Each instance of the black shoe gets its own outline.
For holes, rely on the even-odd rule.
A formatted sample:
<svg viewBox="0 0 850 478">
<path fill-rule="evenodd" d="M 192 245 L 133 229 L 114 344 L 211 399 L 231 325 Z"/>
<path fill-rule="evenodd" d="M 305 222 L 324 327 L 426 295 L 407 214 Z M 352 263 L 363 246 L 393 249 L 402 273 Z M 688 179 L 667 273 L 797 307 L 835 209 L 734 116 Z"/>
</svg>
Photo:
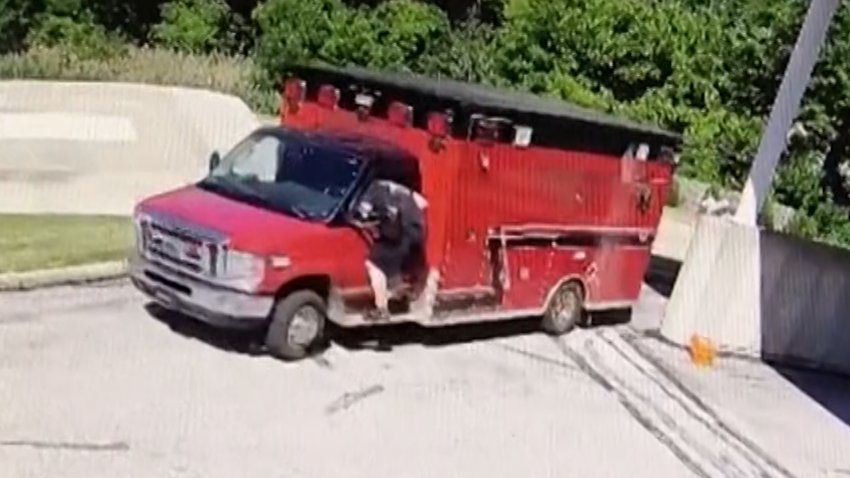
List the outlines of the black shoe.
<svg viewBox="0 0 850 478">
<path fill-rule="evenodd" d="M 368 321 L 379 322 L 388 321 L 391 316 L 388 310 L 374 309 L 366 313 L 365 318 Z"/>
</svg>

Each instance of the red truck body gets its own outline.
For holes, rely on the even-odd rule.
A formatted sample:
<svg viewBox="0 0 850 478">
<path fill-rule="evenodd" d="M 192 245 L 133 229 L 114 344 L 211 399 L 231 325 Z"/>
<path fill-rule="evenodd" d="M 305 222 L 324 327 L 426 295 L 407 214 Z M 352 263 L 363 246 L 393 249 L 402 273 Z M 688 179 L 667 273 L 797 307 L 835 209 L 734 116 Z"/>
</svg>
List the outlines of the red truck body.
<svg viewBox="0 0 850 478">
<path fill-rule="evenodd" d="M 390 322 L 413 321 L 428 326 L 545 314 L 567 284 L 585 311 L 627 307 L 637 300 L 675 167 L 679 137 L 673 133 L 582 110 L 560 101 L 407 75 L 382 74 L 358 69 L 309 66 L 294 69 L 281 91 L 280 127 L 263 128 L 260 133 L 323 147 L 338 147 L 364 158 L 372 179 L 392 179 L 418 192 L 429 202 L 425 211 L 427 234 L 422 266 L 409 277 Z M 310 221 L 221 194 L 210 188 L 190 186 L 149 198 L 136 208 L 140 249 L 133 275 L 136 286 L 163 304 L 212 323 L 273 321 L 282 299 L 306 289 L 322 299 L 321 315 L 343 326 L 367 325 L 372 295 L 364 265 L 369 245 L 362 232 L 345 220 L 369 179 L 364 179 L 340 200 L 340 210 L 326 220 Z M 249 288 L 211 279 L 207 264 L 225 265 L 227 250 L 247 251 L 261 270 Z M 149 250 L 151 241 L 172 244 L 172 254 Z M 194 266 L 185 253 L 195 247 L 210 252 L 195 255 Z"/>
</svg>

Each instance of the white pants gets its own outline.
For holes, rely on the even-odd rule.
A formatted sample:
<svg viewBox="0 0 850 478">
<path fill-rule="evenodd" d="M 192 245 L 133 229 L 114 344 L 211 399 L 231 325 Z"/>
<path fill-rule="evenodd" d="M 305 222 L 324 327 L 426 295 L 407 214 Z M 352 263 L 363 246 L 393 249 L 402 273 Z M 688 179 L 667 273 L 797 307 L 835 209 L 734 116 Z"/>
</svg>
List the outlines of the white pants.
<svg viewBox="0 0 850 478">
<path fill-rule="evenodd" d="M 370 261 L 366 261 L 366 268 L 368 276 L 375 298 L 375 304 L 379 311 L 388 311 L 388 295 L 387 278 L 383 271 Z"/>
</svg>

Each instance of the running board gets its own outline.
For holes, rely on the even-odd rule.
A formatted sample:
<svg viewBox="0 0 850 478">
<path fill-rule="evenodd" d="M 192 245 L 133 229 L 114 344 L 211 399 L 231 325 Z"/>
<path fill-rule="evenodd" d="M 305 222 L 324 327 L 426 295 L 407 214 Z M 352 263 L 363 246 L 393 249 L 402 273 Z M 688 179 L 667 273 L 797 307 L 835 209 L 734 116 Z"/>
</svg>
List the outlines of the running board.
<svg viewBox="0 0 850 478">
<path fill-rule="evenodd" d="M 542 315 L 545 310 L 539 309 L 497 310 L 491 309 L 477 311 L 443 314 L 432 316 L 420 313 L 412 313 L 393 315 L 386 320 L 369 320 L 365 318 L 365 314 L 345 314 L 340 320 L 335 321 L 339 326 L 352 328 L 370 326 L 395 325 L 405 323 L 414 323 L 426 327 L 439 327 L 466 324 L 537 317 Z"/>
</svg>

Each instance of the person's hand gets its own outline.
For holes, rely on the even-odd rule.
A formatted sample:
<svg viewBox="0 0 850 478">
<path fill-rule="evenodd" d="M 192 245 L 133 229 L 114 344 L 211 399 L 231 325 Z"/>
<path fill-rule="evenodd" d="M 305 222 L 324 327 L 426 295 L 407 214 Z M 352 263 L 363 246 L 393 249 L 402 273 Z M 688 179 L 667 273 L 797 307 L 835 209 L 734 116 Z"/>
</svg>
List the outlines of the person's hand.
<svg viewBox="0 0 850 478">
<path fill-rule="evenodd" d="M 379 234 L 378 231 L 378 221 L 373 221 L 353 220 L 352 224 L 367 235 L 367 237 L 373 240 L 377 239 Z"/>
</svg>

